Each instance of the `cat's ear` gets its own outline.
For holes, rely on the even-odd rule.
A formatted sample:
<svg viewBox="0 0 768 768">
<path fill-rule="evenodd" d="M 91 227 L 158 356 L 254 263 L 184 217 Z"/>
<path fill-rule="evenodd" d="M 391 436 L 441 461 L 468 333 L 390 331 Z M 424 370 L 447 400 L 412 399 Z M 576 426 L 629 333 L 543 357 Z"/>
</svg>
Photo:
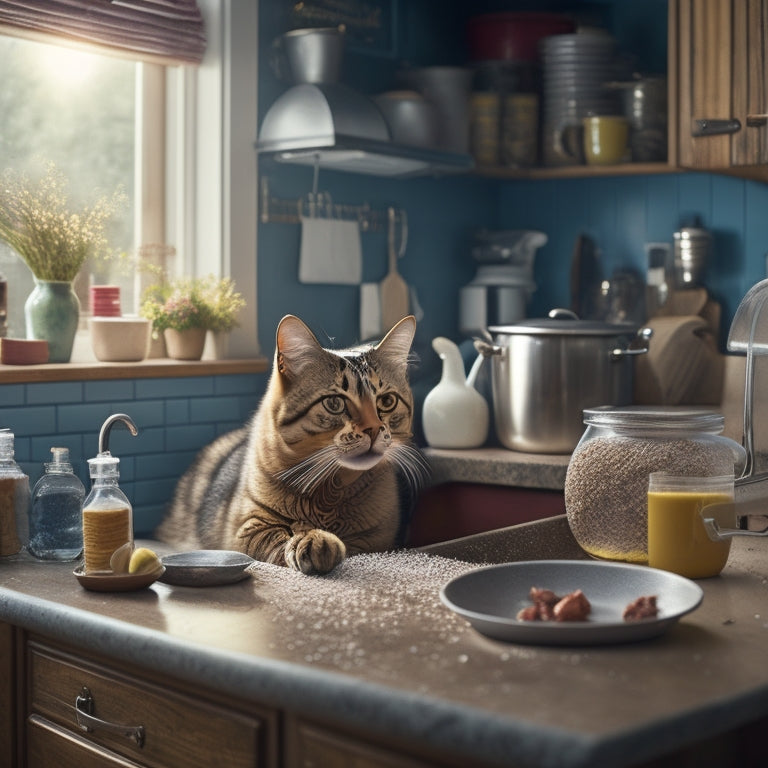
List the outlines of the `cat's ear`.
<svg viewBox="0 0 768 768">
<path fill-rule="evenodd" d="M 378 354 L 384 357 L 394 366 L 407 364 L 409 354 L 416 328 L 415 316 L 409 315 L 400 320 L 386 335 L 375 348 Z"/>
<path fill-rule="evenodd" d="M 297 376 L 306 366 L 316 362 L 318 354 L 323 349 L 314 335 L 304 322 L 294 315 L 286 315 L 279 323 L 276 334 L 276 364 L 280 373 L 293 377 Z"/>
</svg>

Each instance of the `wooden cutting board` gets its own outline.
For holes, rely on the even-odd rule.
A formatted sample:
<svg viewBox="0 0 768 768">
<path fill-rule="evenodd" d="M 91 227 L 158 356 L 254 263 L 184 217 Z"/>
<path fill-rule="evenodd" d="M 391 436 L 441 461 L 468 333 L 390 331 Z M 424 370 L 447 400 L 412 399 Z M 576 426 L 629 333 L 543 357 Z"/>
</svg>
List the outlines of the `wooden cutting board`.
<svg viewBox="0 0 768 768">
<path fill-rule="evenodd" d="M 395 209 L 391 207 L 388 210 L 388 255 L 389 271 L 380 283 L 380 294 L 382 329 L 386 334 L 399 320 L 409 314 L 409 289 L 407 283 L 398 271 L 397 262 L 404 252 L 406 237 L 405 218 L 401 220 L 400 246 L 399 253 L 396 244 L 397 217 Z M 401 217 L 405 216 L 404 212 L 401 212 Z"/>
</svg>

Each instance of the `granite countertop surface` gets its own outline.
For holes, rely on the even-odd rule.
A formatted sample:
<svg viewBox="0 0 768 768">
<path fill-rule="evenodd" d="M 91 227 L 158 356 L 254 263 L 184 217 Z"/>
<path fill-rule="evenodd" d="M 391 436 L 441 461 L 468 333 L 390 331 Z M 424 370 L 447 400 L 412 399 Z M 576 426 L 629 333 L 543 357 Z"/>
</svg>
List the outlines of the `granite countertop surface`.
<svg viewBox="0 0 768 768">
<path fill-rule="evenodd" d="M 473 766 L 509 765 L 566 768 L 633 765 L 768 715 L 768 614 L 768 540 L 735 539 L 728 565 L 720 577 L 699 581 L 705 593 L 702 605 L 658 638 L 629 645 L 546 647 L 499 642 L 482 636 L 439 602 L 439 588 L 476 564 L 528 559 L 585 559 L 562 516 L 429 547 L 421 551 L 358 556 L 347 561 L 329 577 L 309 577 L 275 566 L 256 564 L 251 578 L 232 585 L 208 588 L 176 587 L 159 582 L 135 594 L 86 592 L 73 577 L 71 563 L 41 563 L 23 555 L 0 559 L 0 619 L 60 642 L 237 697 L 367 733 L 386 742 L 420 743 Z"/>
<path fill-rule="evenodd" d="M 563 491 L 566 472 L 570 459 L 570 454 L 535 454 L 518 452 L 498 447 L 486 447 L 474 449 L 439 449 L 428 447 L 421 449 L 430 466 L 432 485 L 450 482 L 475 483 Z"/>
</svg>

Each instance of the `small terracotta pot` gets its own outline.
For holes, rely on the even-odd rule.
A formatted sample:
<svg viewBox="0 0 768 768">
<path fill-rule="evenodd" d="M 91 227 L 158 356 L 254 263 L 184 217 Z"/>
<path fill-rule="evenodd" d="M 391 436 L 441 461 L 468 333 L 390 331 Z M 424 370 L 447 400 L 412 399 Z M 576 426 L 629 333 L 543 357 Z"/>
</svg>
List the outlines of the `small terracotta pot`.
<svg viewBox="0 0 768 768">
<path fill-rule="evenodd" d="M 164 334 L 168 355 L 171 359 L 186 360 L 197 360 L 201 359 L 206 339 L 206 329 L 200 328 L 194 328 L 181 331 L 173 329 L 165 329 Z"/>
</svg>

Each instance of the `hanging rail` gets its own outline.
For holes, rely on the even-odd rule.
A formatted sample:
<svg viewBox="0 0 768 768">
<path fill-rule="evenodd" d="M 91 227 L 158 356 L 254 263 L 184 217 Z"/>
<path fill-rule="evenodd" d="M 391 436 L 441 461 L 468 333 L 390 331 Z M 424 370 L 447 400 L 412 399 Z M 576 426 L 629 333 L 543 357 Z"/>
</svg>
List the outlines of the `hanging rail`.
<svg viewBox="0 0 768 768">
<path fill-rule="evenodd" d="M 304 216 L 318 216 L 357 221 L 361 232 L 376 232 L 385 229 L 389 210 L 380 210 L 372 208 L 367 202 L 359 205 L 334 203 L 327 192 L 317 191 L 316 184 L 312 185 L 314 190 L 299 198 L 289 199 L 274 197 L 270 194 L 268 177 L 262 175 L 260 186 L 259 216 L 261 223 L 279 223 L 298 224 Z M 401 218 L 399 209 L 396 217 Z"/>
</svg>

